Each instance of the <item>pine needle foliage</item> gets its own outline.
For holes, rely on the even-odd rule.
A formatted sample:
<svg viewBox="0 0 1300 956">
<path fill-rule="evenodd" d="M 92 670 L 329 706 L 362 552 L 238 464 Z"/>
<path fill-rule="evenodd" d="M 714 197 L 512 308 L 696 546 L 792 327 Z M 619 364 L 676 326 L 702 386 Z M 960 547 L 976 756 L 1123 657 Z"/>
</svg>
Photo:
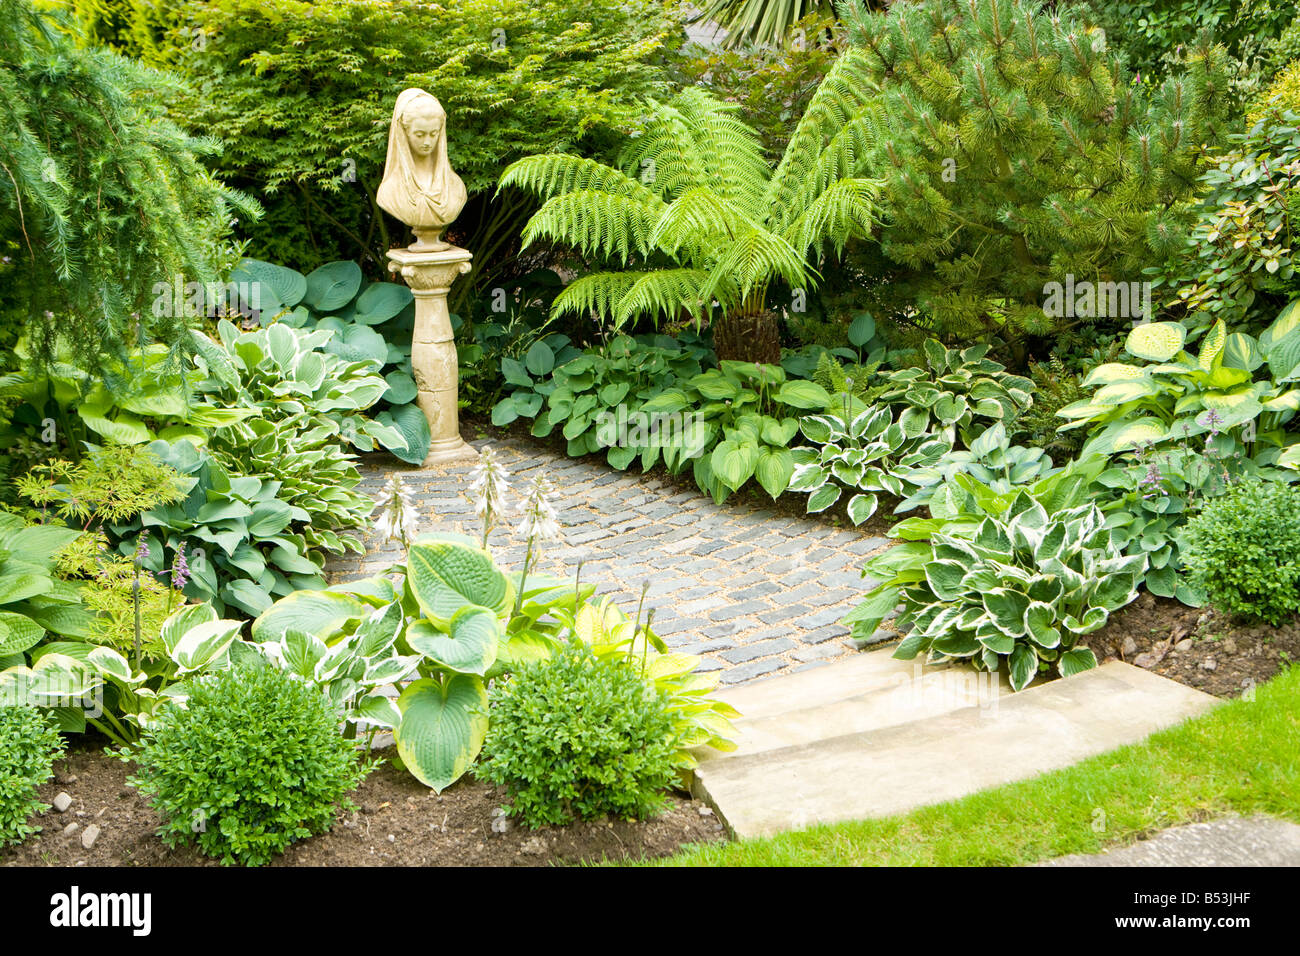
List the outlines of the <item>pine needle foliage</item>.
<svg viewBox="0 0 1300 956">
<path fill-rule="evenodd" d="M 766 161 L 759 135 L 738 116 L 736 108 L 697 88 L 687 88 L 669 102 L 652 101 L 642 130 L 628 142 L 616 168 L 562 152 L 532 156 L 511 164 L 502 176 L 498 188 L 516 187 L 545 200 L 523 230 L 524 245 L 547 241 L 566 245 L 618 269 L 579 276 L 554 300 L 554 311 L 591 315 L 618 328 L 637 319 L 709 321 L 715 300 L 723 316 L 761 312 L 769 286 L 779 282 L 791 288 L 810 288 L 820 279 L 815 266 L 827 249 L 841 250 L 849 240 L 871 235 L 881 185 L 864 174 L 871 139 L 865 117 L 873 89 L 862 53 L 851 52 L 838 61 L 811 101 L 775 170 Z"/>
<path fill-rule="evenodd" d="M 953 342 L 997 332 L 1018 353 L 1027 337 L 1053 335 L 1063 322 L 1043 313 L 1044 285 L 1073 274 L 1078 281 L 1139 281 L 1142 271 L 1177 251 L 1188 224 L 1188 207 L 1207 141 L 1214 140 L 1229 103 L 1223 50 L 1204 41 L 1187 55 L 1186 72 L 1149 91 L 1132 82 L 1123 54 L 1074 10 L 1045 11 L 1040 4 L 1006 0 L 899 0 L 885 14 L 871 13 L 851 0 L 839 10 L 855 49 L 864 53 L 881 94 L 863 139 L 871 147 L 871 168 L 887 182 L 882 247 L 887 256 L 911 269 L 918 298 L 940 335 Z"/>
<path fill-rule="evenodd" d="M 62 340 L 85 370 L 99 371 L 103 355 L 124 355 L 127 345 L 158 340 L 183 353 L 190 343 L 186 317 L 153 311 L 156 282 L 215 282 L 234 210 L 255 216 L 256 205 L 217 182 L 199 159 L 218 150 L 215 140 L 187 135 L 165 117 L 163 103 L 179 88 L 174 78 L 103 49 L 78 47 L 72 24 L 59 12 L 34 9 L 30 0 L 0 0 L 0 213 L 1 277 L 7 289 L 18 293 L 5 305 L 19 312 L 36 365 L 48 366 Z"/>
</svg>

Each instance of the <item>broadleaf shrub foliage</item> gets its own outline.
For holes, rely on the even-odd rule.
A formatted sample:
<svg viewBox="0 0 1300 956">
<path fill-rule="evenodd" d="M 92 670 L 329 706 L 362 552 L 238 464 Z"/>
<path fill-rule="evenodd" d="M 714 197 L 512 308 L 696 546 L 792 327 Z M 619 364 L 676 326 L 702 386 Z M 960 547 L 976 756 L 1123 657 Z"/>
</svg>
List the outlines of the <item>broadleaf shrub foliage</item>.
<svg viewBox="0 0 1300 956">
<path fill-rule="evenodd" d="M 574 642 L 546 660 L 525 665 L 494 689 L 491 700 L 491 728 L 477 774 L 482 778 L 507 788 L 513 801 L 507 812 L 532 827 L 591 819 L 607 814 L 623 818 L 647 818 L 663 805 L 663 794 L 677 777 L 679 742 L 666 693 L 652 691 L 635 671 L 621 660 L 597 658 L 588 647 Z"/>
<path fill-rule="evenodd" d="M 1300 489 L 1278 483 L 1249 480 L 1236 484 L 1224 495 L 1208 502 L 1187 526 L 1184 560 L 1194 582 L 1204 589 L 1211 604 L 1221 610 L 1248 619 L 1261 619 L 1275 626 L 1300 609 Z"/>
<path fill-rule="evenodd" d="M 44 714 L 35 708 L 20 706 L 4 706 L 0 700 L 0 847 L 20 842 L 41 829 L 28 823 L 31 816 L 48 808 L 37 797 L 37 787 L 51 780 L 53 761 L 63 752 L 64 746 L 61 737 Z"/>
<path fill-rule="evenodd" d="M 362 782 L 368 769 L 358 763 L 353 743 L 340 735 L 338 714 L 322 694 L 286 673 L 267 667 L 244 667 L 193 682 L 187 705 L 164 708 L 138 750 L 125 755 L 136 758 L 137 771 L 130 780 L 165 819 L 158 833 L 170 847 L 193 842 L 204 853 L 228 864 L 264 865 L 295 841 L 330 830 L 339 803 Z"/>
</svg>

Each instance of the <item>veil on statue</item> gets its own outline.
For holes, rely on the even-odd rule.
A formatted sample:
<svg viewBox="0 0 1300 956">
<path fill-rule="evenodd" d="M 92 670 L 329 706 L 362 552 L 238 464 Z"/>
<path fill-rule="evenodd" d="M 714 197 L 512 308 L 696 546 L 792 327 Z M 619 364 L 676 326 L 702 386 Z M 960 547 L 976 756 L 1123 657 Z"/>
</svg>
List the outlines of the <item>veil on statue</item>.
<svg viewBox="0 0 1300 956">
<path fill-rule="evenodd" d="M 380 207 L 413 229 L 417 240 L 408 247 L 414 251 L 439 251 L 450 247 L 441 238 L 441 233 L 459 214 L 466 202 L 467 194 L 463 181 L 451 168 L 447 152 L 446 113 L 437 99 L 423 89 L 411 88 L 403 91 L 397 98 L 390 126 L 384 174 L 377 193 L 377 202 Z M 432 166 L 431 175 L 420 176 L 420 162 L 413 152 L 409 133 L 410 125 L 416 117 L 435 117 L 441 120 L 434 150 L 426 162 Z"/>
</svg>

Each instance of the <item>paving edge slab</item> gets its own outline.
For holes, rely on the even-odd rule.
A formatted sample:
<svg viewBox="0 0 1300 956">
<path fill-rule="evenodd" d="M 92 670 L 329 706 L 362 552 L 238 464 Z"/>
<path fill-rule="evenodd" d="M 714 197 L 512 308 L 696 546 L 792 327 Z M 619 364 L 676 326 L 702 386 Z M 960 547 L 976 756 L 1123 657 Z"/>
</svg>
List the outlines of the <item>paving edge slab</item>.
<svg viewBox="0 0 1300 956">
<path fill-rule="evenodd" d="M 1166 867 L 1269 866 L 1300 867 L 1300 825 L 1272 817 L 1258 815 L 1247 818 L 1232 816 L 1211 821 L 1168 828 L 1138 842 L 1105 850 L 1096 854 L 1074 854 L 1042 862 L 1035 866 L 1068 867 Z"/>
</svg>

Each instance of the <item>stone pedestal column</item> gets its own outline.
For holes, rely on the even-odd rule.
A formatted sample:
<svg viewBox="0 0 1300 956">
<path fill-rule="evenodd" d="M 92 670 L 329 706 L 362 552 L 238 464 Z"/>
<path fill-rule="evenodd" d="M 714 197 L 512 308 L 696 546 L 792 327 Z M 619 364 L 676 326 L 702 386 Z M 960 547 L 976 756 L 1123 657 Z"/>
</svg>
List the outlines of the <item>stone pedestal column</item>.
<svg viewBox="0 0 1300 956">
<path fill-rule="evenodd" d="M 415 322 L 412 347 L 412 368 L 418 391 L 418 403 L 429 423 L 432 439 L 425 465 L 478 457 L 477 453 L 460 436 L 458 424 L 458 363 L 447 303 L 447 292 L 457 276 L 470 272 L 471 253 L 454 245 L 439 251 L 414 251 L 405 248 L 388 251 L 390 271 L 400 274 L 415 295 Z"/>
</svg>

